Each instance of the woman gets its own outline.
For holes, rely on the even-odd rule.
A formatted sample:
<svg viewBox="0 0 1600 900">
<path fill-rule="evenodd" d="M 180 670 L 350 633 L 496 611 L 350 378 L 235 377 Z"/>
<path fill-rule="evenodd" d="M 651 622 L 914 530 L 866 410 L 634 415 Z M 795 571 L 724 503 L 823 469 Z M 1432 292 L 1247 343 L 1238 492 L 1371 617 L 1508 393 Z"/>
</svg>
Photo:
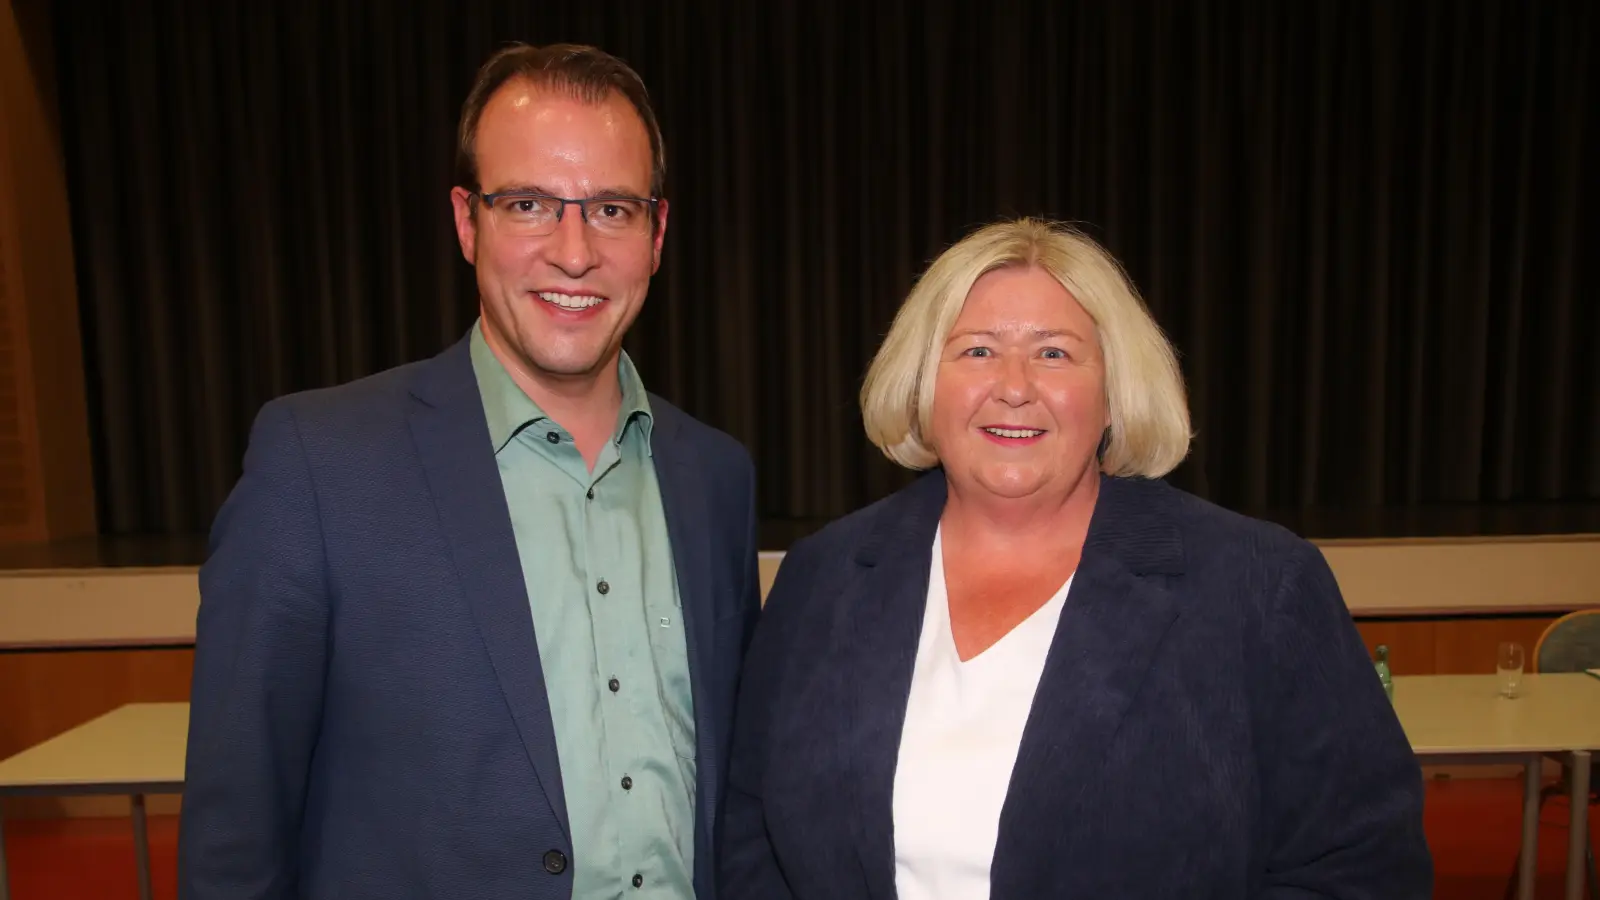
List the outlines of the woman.
<svg viewBox="0 0 1600 900">
<path fill-rule="evenodd" d="M 1191 432 L 1175 355 L 1114 261 L 1090 239 L 1059 226 L 1024 220 L 987 226 L 949 249 L 925 273 L 899 313 L 866 379 L 861 402 L 868 436 L 896 463 L 929 472 L 903 491 L 834 523 L 793 547 L 780 569 L 747 659 L 730 765 L 721 859 L 721 900 L 932 900 L 1076 898 L 1428 898 L 1433 870 L 1423 834 L 1421 774 L 1323 559 L 1313 546 L 1274 526 L 1227 512 L 1157 481 L 1186 456 Z"/>
</svg>

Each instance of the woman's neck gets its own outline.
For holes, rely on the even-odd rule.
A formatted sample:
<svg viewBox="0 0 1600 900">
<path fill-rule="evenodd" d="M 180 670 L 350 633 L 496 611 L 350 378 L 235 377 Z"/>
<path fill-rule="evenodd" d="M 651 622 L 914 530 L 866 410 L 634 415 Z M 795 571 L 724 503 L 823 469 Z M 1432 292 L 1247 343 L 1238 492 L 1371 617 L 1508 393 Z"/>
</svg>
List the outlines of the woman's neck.
<svg viewBox="0 0 1600 900">
<path fill-rule="evenodd" d="M 1024 497 L 1001 497 L 978 485 L 961 485 L 952 481 L 940 523 L 945 543 L 962 547 L 964 553 L 1008 553 L 1023 548 L 1051 547 L 1074 551 L 1080 550 L 1086 537 L 1099 492 L 1100 473 L 1091 467 L 1069 491 L 1040 491 Z"/>
</svg>

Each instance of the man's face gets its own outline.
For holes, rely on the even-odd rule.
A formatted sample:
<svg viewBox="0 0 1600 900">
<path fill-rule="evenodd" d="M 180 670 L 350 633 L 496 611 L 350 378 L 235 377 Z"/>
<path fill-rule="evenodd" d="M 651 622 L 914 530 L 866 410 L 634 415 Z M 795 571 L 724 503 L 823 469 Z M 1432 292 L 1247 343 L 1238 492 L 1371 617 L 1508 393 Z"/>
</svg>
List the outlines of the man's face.
<svg viewBox="0 0 1600 900">
<path fill-rule="evenodd" d="M 467 189 L 457 187 L 452 193 L 458 236 L 464 256 L 475 266 L 486 339 L 505 363 L 520 365 L 525 376 L 541 381 L 589 378 L 615 363 L 624 336 L 643 306 L 650 279 L 659 265 L 667 218 L 666 201 L 661 202 L 655 229 L 621 237 L 586 225 L 578 205 L 567 205 L 552 234 L 529 237 L 506 225 L 501 212 L 473 202 Z M 586 103 L 559 90 L 538 87 L 515 78 L 492 95 L 479 120 L 475 143 L 479 183 L 484 194 L 523 189 L 557 197 L 650 196 L 652 165 L 650 141 L 642 121 L 625 97 L 615 92 L 599 103 Z"/>
</svg>

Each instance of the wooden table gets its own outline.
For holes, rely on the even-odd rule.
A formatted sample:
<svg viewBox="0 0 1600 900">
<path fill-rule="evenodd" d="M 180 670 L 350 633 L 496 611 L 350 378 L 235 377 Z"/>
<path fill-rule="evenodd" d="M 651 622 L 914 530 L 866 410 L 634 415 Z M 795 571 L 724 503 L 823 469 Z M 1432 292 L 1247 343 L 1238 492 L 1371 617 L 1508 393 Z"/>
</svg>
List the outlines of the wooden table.
<svg viewBox="0 0 1600 900">
<path fill-rule="evenodd" d="M 1587 841 L 1587 806 L 1591 754 L 1600 750 L 1600 680 L 1583 674 L 1525 674 L 1518 698 L 1501 698 L 1497 675 L 1396 676 L 1394 705 L 1415 753 L 1425 762 L 1444 764 L 1490 764 L 1517 762 L 1524 766 L 1524 815 L 1518 897 L 1532 900 L 1537 863 L 1537 830 L 1543 759 L 1547 754 L 1566 758 L 1571 766 L 1571 812 L 1565 895 L 1568 900 L 1582 900 Z"/>
<path fill-rule="evenodd" d="M 141 703 L 125 705 L 0 762 L 0 796 L 33 795 L 64 796 L 103 795 L 129 795 L 132 800 L 132 818 L 136 849 L 141 900 L 151 899 L 148 843 L 144 801 L 147 794 L 181 793 L 183 787 L 189 712 L 188 703 Z M 0 822 L 0 900 L 10 900 L 5 863 L 3 826 Z"/>
</svg>

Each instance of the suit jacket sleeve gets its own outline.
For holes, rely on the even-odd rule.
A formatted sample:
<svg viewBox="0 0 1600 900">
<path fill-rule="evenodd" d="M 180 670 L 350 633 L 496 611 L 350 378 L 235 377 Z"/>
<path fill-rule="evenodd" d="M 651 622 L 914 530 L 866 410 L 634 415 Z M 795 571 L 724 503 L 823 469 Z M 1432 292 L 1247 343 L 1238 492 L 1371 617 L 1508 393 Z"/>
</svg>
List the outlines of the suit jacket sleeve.
<svg viewBox="0 0 1600 900">
<path fill-rule="evenodd" d="M 186 900 L 247 900 L 298 896 L 297 853 L 309 767 L 320 721 L 328 629 L 328 596 L 317 502 L 299 431 L 290 407 L 280 401 L 265 406 L 253 426 L 241 477 L 213 524 L 210 555 L 201 573 L 179 869 L 180 895 Z"/>
<path fill-rule="evenodd" d="M 811 582 L 799 544 L 788 553 L 768 596 L 745 661 L 735 716 L 719 861 L 719 895 L 722 900 L 792 900 L 793 895 L 779 866 L 766 827 L 762 790 L 768 756 L 767 741 L 772 709 L 778 693 L 787 652 L 787 610 L 804 601 Z"/>
<path fill-rule="evenodd" d="M 1261 900 L 1332 898 L 1343 900 L 1423 900 L 1432 894 L 1432 864 L 1422 825 L 1423 789 L 1420 769 L 1396 715 L 1381 686 L 1327 564 L 1316 548 L 1304 544 L 1290 567 L 1267 616 L 1262 652 L 1268 666 L 1258 676 L 1265 697 L 1263 796 L 1268 853 Z"/>
</svg>

